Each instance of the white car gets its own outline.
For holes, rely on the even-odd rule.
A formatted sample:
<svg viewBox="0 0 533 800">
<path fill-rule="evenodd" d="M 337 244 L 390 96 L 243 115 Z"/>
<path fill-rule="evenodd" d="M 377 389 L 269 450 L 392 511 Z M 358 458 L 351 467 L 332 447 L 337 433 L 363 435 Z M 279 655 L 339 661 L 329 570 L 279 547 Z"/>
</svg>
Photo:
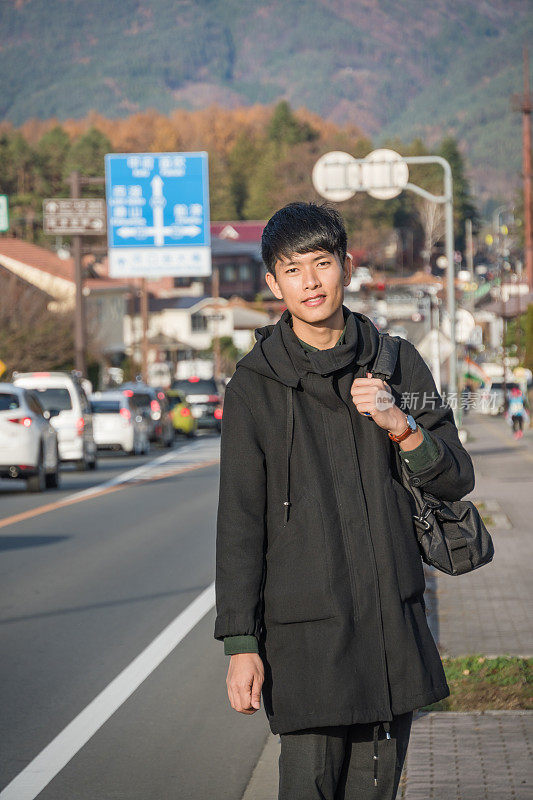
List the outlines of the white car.
<svg viewBox="0 0 533 800">
<path fill-rule="evenodd" d="M 74 375 L 64 372 L 34 372 L 30 373 L 14 373 L 13 383 L 18 386 L 32 390 L 45 410 L 49 411 L 52 417 L 51 422 L 58 433 L 59 451 L 61 462 L 74 462 L 77 470 L 95 469 L 97 465 L 97 449 L 93 438 L 92 419 L 89 402 L 80 380 Z"/>
<path fill-rule="evenodd" d="M 33 392 L 9 383 L 0 383 L 0 478 L 26 479 L 27 491 L 36 492 L 43 491 L 46 487 L 55 488 L 59 487 L 59 458 L 57 433 L 50 423 L 50 414 L 43 409 Z"/>
<path fill-rule="evenodd" d="M 149 426 L 146 419 L 135 406 L 131 398 L 131 392 L 125 391 L 108 391 L 95 393 L 90 396 L 90 400 L 93 422 L 93 432 L 96 444 L 99 449 L 121 449 L 128 454 L 135 455 L 149 452 Z"/>
</svg>

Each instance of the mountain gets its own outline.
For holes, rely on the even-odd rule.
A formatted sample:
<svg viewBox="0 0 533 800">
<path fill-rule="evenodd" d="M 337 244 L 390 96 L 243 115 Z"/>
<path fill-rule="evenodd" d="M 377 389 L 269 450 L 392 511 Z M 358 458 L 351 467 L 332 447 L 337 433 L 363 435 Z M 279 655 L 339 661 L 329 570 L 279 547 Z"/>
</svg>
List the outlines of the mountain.
<svg viewBox="0 0 533 800">
<path fill-rule="evenodd" d="M 361 0 L 148 0 L 1 0 L 0 11 L 0 73 L 2 77 L 0 117 L 18 126 L 29 118 L 82 117 L 92 108 L 113 118 L 151 107 L 166 113 L 176 107 L 198 108 L 215 103 L 229 107 L 287 99 L 293 107 L 305 106 L 338 124 L 354 123 L 378 144 L 398 137 L 405 142 L 419 135 L 430 146 L 447 134 L 456 135 L 471 166 L 474 183 L 504 197 L 519 180 L 521 157 L 520 115 L 511 110 L 510 95 L 521 90 L 522 44 L 533 39 L 532 0 Z"/>
</svg>

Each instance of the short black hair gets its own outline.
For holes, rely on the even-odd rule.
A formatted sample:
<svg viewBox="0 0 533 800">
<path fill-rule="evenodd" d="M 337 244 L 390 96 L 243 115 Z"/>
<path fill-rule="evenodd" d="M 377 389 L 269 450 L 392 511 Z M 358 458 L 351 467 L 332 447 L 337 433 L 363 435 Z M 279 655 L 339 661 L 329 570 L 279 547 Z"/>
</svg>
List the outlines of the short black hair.
<svg viewBox="0 0 533 800">
<path fill-rule="evenodd" d="M 293 202 L 278 210 L 270 219 L 263 230 L 261 247 L 263 260 L 267 270 L 275 275 L 275 264 L 282 257 L 288 258 L 294 253 L 305 253 L 317 250 L 324 250 L 338 256 L 343 266 L 347 251 L 347 235 L 341 214 L 333 207 L 325 203 L 319 205 L 312 202 Z"/>
</svg>

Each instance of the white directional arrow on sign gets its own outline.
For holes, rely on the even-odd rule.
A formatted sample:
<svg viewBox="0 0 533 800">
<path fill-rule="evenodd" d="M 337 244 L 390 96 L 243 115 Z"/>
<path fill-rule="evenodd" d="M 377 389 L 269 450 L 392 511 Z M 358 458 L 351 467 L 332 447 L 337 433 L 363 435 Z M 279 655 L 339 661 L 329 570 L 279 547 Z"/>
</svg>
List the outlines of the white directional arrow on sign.
<svg viewBox="0 0 533 800">
<path fill-rule="evenodd" d="M 156 246 L 162 246 L 164 242 L 164 237 L 166 236 L 177 239 L 187 236 L 192 238 L 198 236 L 201 232 L 201 227 L 193 225 L 180 225 L 162 226 L 158 228 L 155 226 L 141 226 L 137 227 L 129 226 L 122 226 L 117 229 L 117 235 L 123 238 L 135 238 L 141 240 L 154 236 Z"/>
<path fill-rule="evenodd" d="M 163 180 L 159 175 L 155 175 L 151 182 L 152 192 L 152 196 L 150 203 L 153 209 L 153 214 L 154 224 L 153 228 L 154 242 L 155 246 L 163 246 L 165 234 L 163 219 L 163 211 L 166 201 L 163 195 Z"/>
</svg>

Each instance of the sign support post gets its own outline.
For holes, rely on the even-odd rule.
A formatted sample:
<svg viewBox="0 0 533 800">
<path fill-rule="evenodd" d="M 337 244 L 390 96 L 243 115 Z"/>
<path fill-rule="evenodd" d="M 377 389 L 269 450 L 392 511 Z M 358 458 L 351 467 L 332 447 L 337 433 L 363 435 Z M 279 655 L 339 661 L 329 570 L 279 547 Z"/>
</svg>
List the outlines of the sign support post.
<svg viewBox="0 0 533 800">
<path fill-rule="evenodd" d="M 78 233 L 73 236 L 73 245 L 72 250 L 74 263 L 75 277 L 75 364 L 76 370 L 80 372 L 82 376 L 86 376 L 86 339 L 85 306 L 83 292 L 82 258 L 81 249 L 81 237 Z M 77 199 L 80 197 L 80 175 L 79 171 L 73 171 L 70 176 L 71 199 Z"/>
</svg>

